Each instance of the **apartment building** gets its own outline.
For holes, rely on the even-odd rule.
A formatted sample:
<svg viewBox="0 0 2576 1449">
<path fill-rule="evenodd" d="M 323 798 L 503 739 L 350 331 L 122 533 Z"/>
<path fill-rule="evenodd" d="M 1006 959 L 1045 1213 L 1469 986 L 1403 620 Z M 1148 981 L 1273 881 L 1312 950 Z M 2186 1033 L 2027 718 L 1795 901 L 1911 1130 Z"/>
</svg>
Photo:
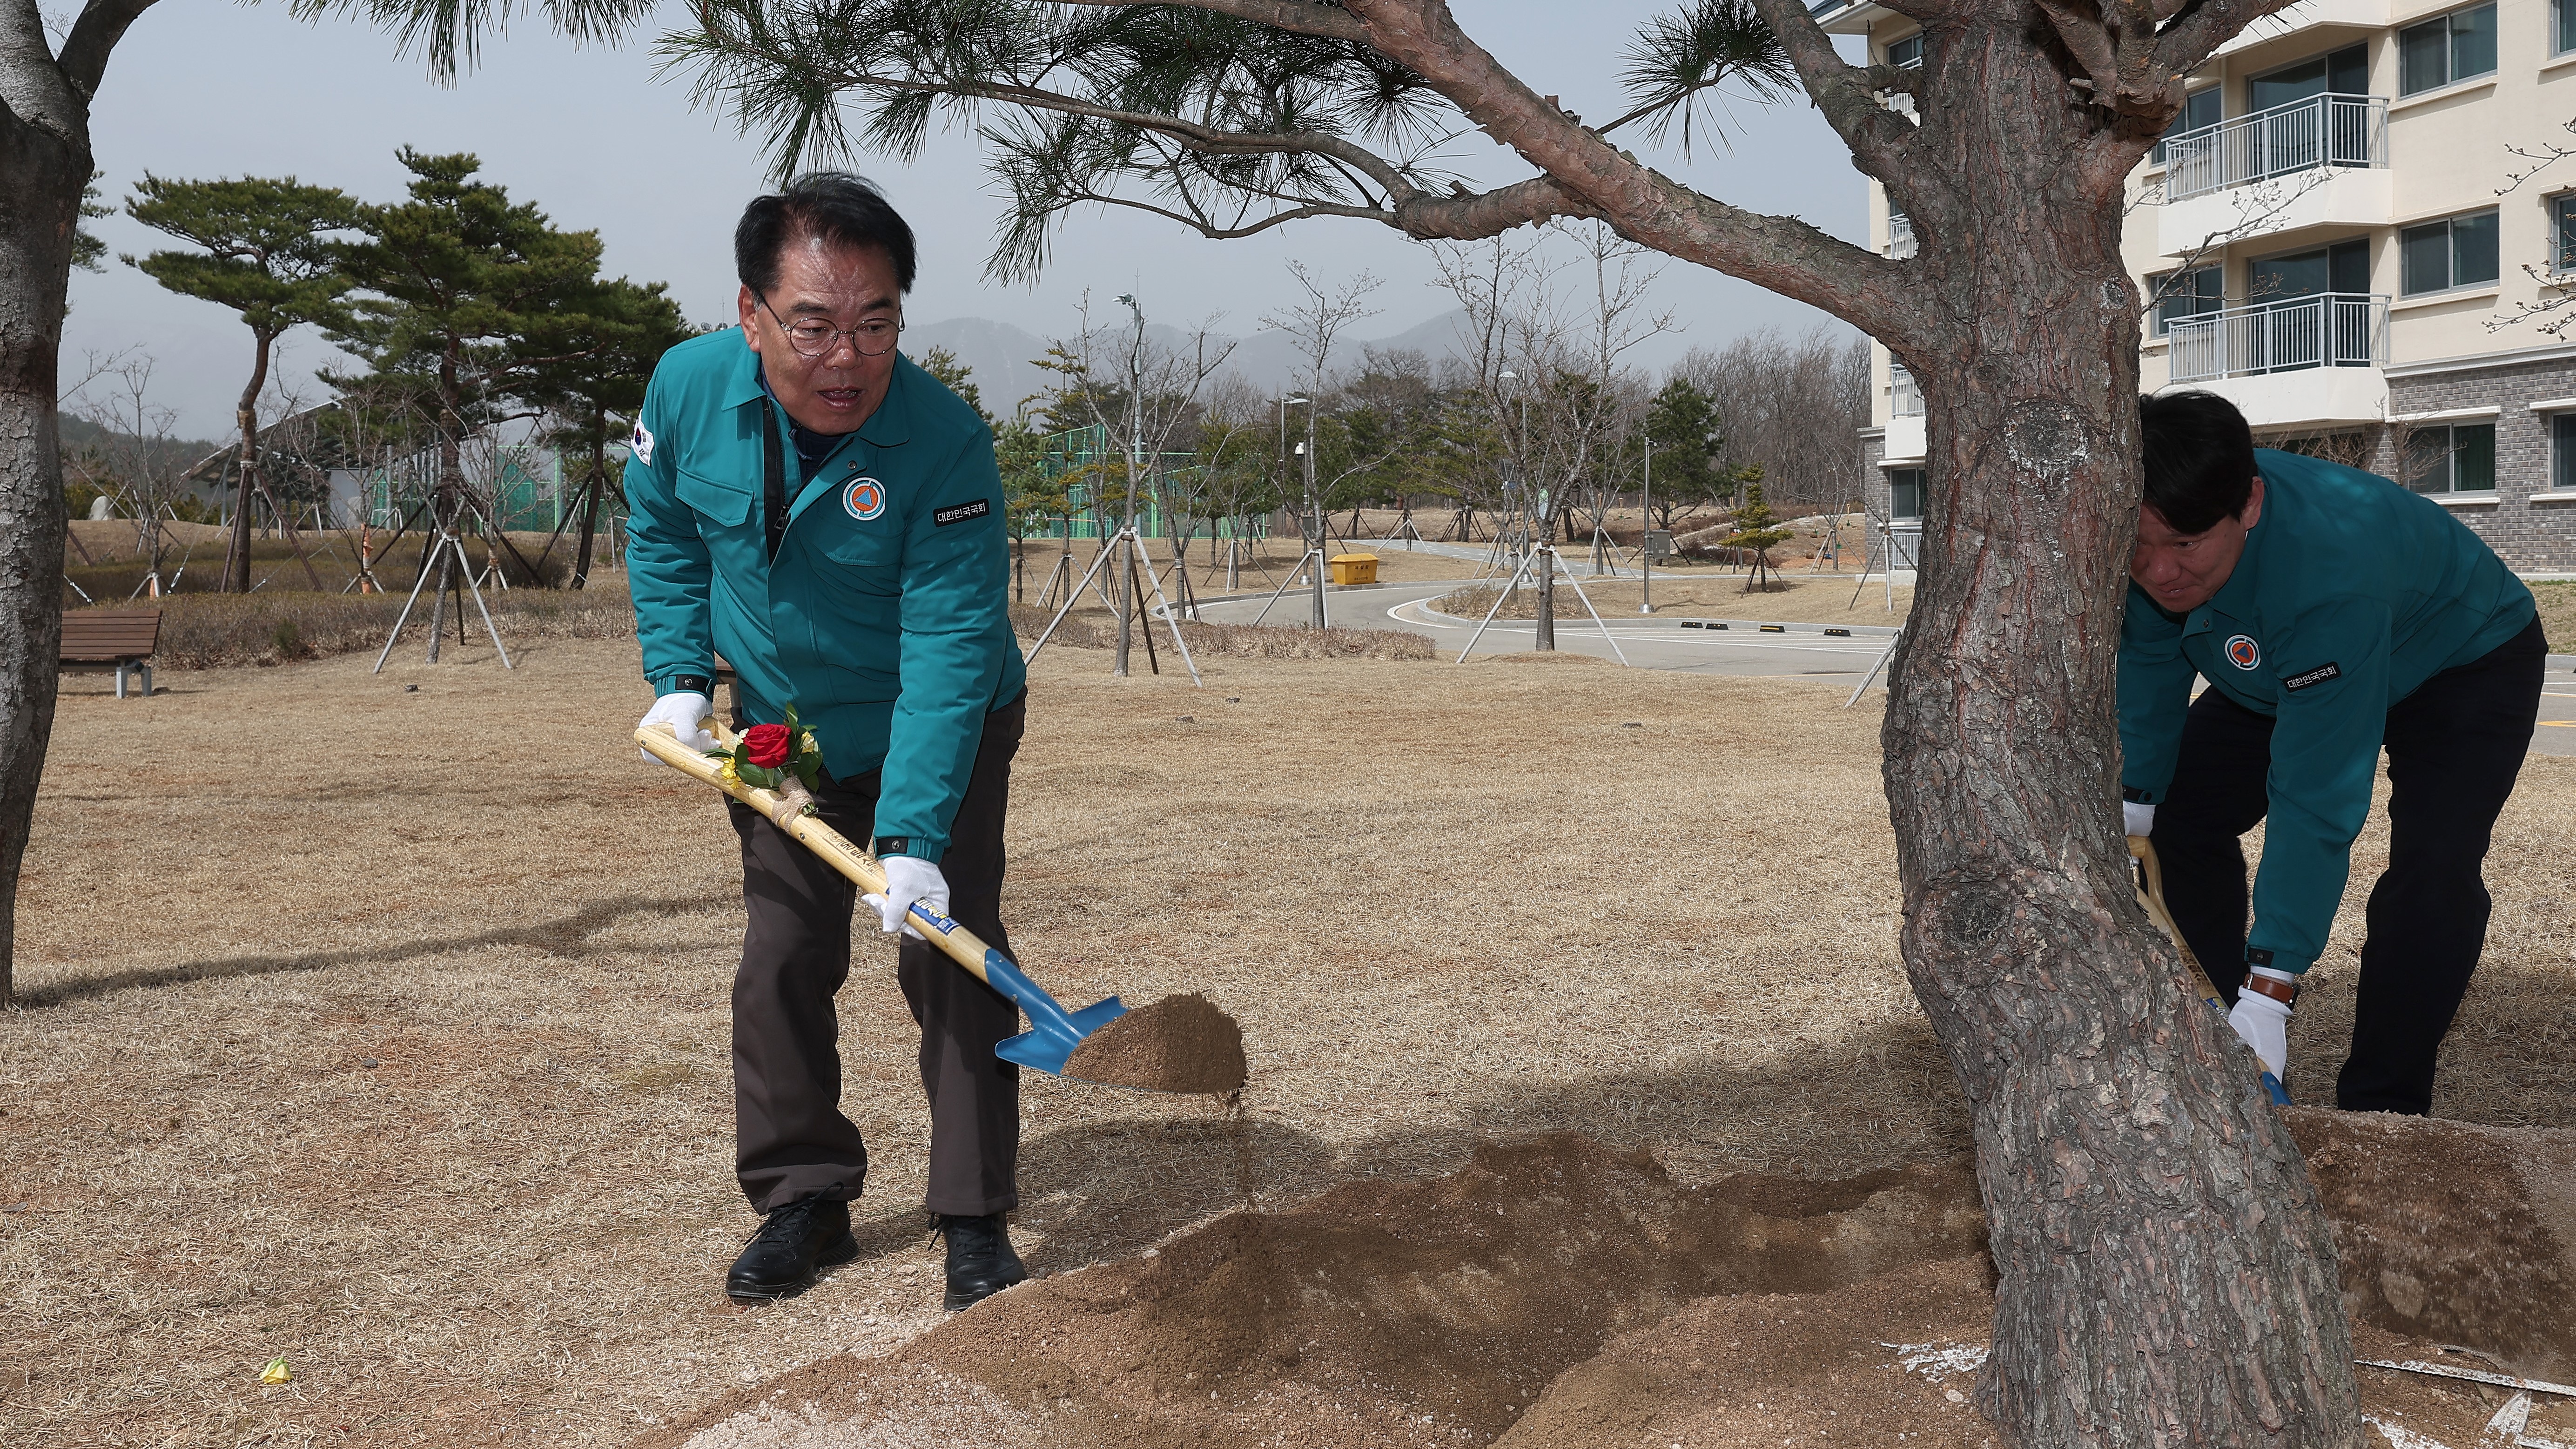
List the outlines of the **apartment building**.
<svg viewBox="0 0 2576 1449">
<path fill-rule="evenodd" d="M 2124 247 L 2132 272 L 2157 302 L 2141 326 L 2142 387 L 2219 392 L 2245 411 L 2261 444 L 2321 453 L 2396 479 L 2449 507 L 2519 570 L 2576 569 L 2576 326 L 2562 339 L 2544 329 L 2576 318 L 2576 158 L 2545 160 L 2576 140 L 2576 0 L 2492 0 L 2464 7 L 2414 0 L 2301 0 L 2232 42 L 2190 79 L 2186 111 L 2134 179 Z M 1876 391 L 1864 486 L 1874 510 L 1899 522 L 1920 519 L 1925 441 L 1920 393 L 1906 370 L 1876 348 Z M 1919 65 L 1922 39 L 1913 21 L 1865 0 L 1829 0 L 1814 11 L 1828 32 L 1866 37 L 1872 60 Z M 1912 231 L 1871 180 L 1872 241 L 1888 256 L 1911 255 Z M 2564 299 L 2566 311 L 2525 315 Z"/>
</svg>

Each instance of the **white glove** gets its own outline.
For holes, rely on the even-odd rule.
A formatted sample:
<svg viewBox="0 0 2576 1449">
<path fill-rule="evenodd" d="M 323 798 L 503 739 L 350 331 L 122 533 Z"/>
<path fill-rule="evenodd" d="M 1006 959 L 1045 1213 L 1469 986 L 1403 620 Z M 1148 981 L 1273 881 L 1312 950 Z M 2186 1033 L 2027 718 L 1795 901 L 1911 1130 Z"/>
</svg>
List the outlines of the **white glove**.
<svg viewBox="0 0 2576 1449">
<path fill-rule="evenodd" d="M 699 724 L 713 713 L 708 697 L 701 693 L 682 691 L 660 696 L 638 725 L 641 729 L 665 724 L 670 725 L 682 744 L 695 750 L 706 751 L 717 748 L 717 741 Z M 639 756 L 649 763 L 658 760 L 651 752 L 639 749 Z"/>
<path fill-rule="evenodd" d="M 2142 837 L 2151 835 L 2155 808 L 2153 804 L 2133 802 L 2123 802 L 2125 833 L 2130 836 Z"/>
<path fill-rule="evenodd" d="M 2261 1061 L 2263 1068 L 2277 1078 L 2281 1077 L 2286 1063 L 2286 1029 L 2293 1013 L 2290 1005 L 2254 991 L 2242 991 L 2229 1017 L 2230 1024 Z"/>
<path fill-rule="evenodd" d="M 909 907 L 917 902 L 938 915 L 946 916 L 950 890 L 938 865 L 909 856 L 888 856 L 881 860 L 889 884 L 885 894 L 864 894 L 861 899 L 879 914 L 883 933 L 899 932 L 916 940 L 926 939 L 908 920 Z"/>
</svg>

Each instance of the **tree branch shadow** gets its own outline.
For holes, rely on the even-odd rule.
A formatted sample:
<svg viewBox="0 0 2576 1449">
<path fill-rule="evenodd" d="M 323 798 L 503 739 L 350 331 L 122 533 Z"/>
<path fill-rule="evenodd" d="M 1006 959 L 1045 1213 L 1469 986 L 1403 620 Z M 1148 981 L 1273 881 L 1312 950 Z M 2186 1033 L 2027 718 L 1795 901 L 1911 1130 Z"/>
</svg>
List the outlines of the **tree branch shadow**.
<svg viewBox="0 0 2576 1449">
<path fill-rule="evenodd" d="M 443 939 L 420 939 L 374 947 L 319 951 L 290 956 L 240 956 L 198 960 L 49 982 L 19 990 L 15 999 L 18 1010 L 33 1010 L 64 1005 L 130 990 L 147 990 L 200 981 L 324 970 L 345 966 L 382 964 L 497 946 L 533 946 L 560 956 L 579 958 L 597 954 L 587 938 L 630 916 L 671 917 L 705 909 L 711 904 L 705 897 L 652 899 L 626 896 L 599 901 L 555 920 Z"/>
</svg>

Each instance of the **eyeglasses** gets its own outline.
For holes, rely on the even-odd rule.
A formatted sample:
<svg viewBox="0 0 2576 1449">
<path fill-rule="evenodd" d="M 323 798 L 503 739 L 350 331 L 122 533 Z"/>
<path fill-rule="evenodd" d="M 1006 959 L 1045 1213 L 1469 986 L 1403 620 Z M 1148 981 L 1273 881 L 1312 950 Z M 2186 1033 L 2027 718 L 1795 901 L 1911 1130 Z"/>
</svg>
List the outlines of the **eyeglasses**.
<svg viewBox="0 0 2576 1449">
<path fill-rule="evenodd" d="M 779 315 L 756 288 L 754 296 L 781 326 L 793 351 L 806 358 L 820 358 L 832 353 L 839 338 L 847 336 L 854 351 L 861 357 L 880 356 L 893 349 L 904 324 L 899 320 L 871 319 L 848 329 L 840 329 L 821 319 L 806 317 L 791 323 Z"/>
</svg>

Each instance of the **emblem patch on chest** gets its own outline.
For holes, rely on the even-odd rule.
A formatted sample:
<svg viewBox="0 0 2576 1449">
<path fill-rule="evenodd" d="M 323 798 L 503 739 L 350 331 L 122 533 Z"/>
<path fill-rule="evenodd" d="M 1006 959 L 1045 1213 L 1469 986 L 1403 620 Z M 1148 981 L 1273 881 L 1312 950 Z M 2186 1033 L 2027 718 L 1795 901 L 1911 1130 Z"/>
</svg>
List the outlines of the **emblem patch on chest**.
<svg viewBox="0 0 2576 1449">
<path fill-rule="evenodd" d="M 862 521 L 873 520 L 883 512 L 886 500 L 884 487 L 881 482 L 871 477 L 861 476 L 850 480 L 843 489 L 843 503 L 845 510 L 852 518 Z"/>
<path fill-rule="evenodd" d="M 2261 661 L 2260 645 L 2249 636 L 2239 634 L 2230 638 L 2225 645 L 2226 656 L 2233 665 L 2241 670 L 2250 671 L 2258 667 Z"/>
</svg>

